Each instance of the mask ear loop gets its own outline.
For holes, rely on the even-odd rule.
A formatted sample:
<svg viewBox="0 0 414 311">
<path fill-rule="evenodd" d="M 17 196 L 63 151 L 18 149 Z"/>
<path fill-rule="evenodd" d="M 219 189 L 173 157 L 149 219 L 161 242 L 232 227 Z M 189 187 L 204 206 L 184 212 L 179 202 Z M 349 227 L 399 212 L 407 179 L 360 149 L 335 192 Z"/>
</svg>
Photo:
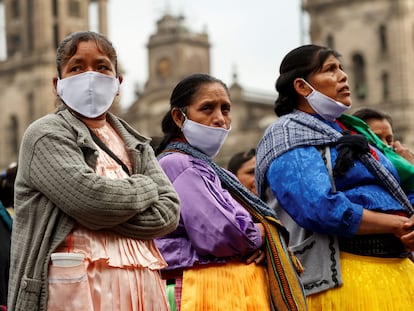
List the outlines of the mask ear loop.
<svg viewBox="0 0 414 311">
<path fill-rule="evenodd" d="M 311 86 L 304 78 L 300 78 L 307 86 L 311 88 L 312 91 L 315 91 L 314 87 Z"/>
<path fill-rule="evenodd" d="M 181 122 L 181 126 L 181 127 L 177 125 L 182 131 L 182 126 L 186 119 L 187 120 L 188 118 L 186 114 L 183 110 L 184 110 L 184 108 L 174 107 L 172 107 L 170 111 L 170 114 L 172 119 L 174 123 L 176 122 L 175 117 L 173 115 L 173 111 L 177 111 L 177 110 L 181 113 L 184 118 L 184 121 L 178 120 L 176 120 Z M 179 115 L 176 116 L 180 119 Z"/>
<path fill-rule="evenodd" d="M 189 120 L 185 112 L 184 111 L 185 108 L 178 108 L 178 109 L 184 117 L 184 121 L 183 121 L 182 125 L 183 127 L 184 122 L 187 120 Z M 181 129 L 182 130 L 182 126 Z"/>
<path fill-rule="evenodd" d="M 189 119 L 188 118 L 184 110 L 186 108 L 178 108 L 179 110 L 185 118 L 185 119 Z"/>
</svg>

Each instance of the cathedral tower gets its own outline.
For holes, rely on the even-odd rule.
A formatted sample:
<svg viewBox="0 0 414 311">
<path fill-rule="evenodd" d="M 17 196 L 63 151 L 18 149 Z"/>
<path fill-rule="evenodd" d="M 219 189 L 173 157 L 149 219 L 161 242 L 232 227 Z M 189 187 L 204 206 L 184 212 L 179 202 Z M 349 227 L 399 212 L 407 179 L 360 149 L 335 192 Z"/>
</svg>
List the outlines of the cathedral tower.
<svg viewBox="0 0 414 311">
<path fill-rule="evenodd" d="M 414 114 L 414 92 L 412 92 L 412 79 L 414 72 L 414 12 L 414 1 L 410 0 L 302 0 L 302 8 L 310 15 L 310 37 L 312 43 L 329 46 L 341 53 L 345 70 L 348 74 L 353 98 L 353 107 L 351 112 L 363 107 L 371 107 L 388 113 L 392 116 L 394 131 L 407 145 L 414 148 L 414 123 L 410 121 Z"/>
<path fill-rule="evenodd" d="M 184 23 L 184 17 L 166 14 L 158 20 L 156 33 L 150 36 L 147 46 L 148 58 L 148 78 L 143 91 L 136 102 L 132 104 L 124 118 L 137 129 L 150 136 L 160 136 L 160 126 L 162 118 L 169 107 L 169 96 L 176 83 L 186 76 L 195 73 L 210 73 L 210 45 L 207 33 L 196 33 L 189 30 Z"/>
<path fill-rule="evenodd" d="M 185 26 L 183 17 L 166 14 L 158 20 L 156 32 L 150 36 L 147 46 L 148 56 L 148 78 L 142 93 L 138 94 L 138 98 L 129 108 L 123 118 L 143 134 L 153 138 L 153 144 L 157 146 L 158 140 L 162 135 L 161 130 L 161 120 L 169 109 L 169 100 L 171 92 L 177 83 L 185 77 L 194 73 L 210 73 L 210 45 L 208 36 L 205 32 L 199 33 L 191 31 Z M 224 166 L 233 154 L 242 150 L 247 150 L 256 146 L 270 120 L 274 120 L 273 106 L 274 100 L 273 95 L 258 93 L 244 88 L 238 83 L 237 74 L 234 73 L 233 81 L 229 86 L 229 90 L 232 101 L 232 129 L 230 134 L 215 161 Z"/>
</svg>

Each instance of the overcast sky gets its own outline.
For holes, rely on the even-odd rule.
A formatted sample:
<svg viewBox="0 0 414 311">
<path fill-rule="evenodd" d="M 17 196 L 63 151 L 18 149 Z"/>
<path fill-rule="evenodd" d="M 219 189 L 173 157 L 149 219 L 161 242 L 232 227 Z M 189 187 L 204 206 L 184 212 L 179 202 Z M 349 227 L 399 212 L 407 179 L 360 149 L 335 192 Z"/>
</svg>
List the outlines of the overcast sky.
<svg viewBox="0 0 414 311">
<path fill-rule="evenodd" d="M 109 36 L 118 51 L 119 60 L 126 71 L 121 91 L 122 95 L 121 104 L 127 107 L 133 99 L 133 90 L 136 83 L 142 85 L 146 82 L 148 75 L 146 46 L 150 35 L 156 32 L 156 22 L 167 12 L 176 15 L 182 14 L 185 18 L 186 24 L 192 32 L 200 32 L 207 31 L 211 45 L 211 74 L 230 84 L 235 67 L 238 74 L 238 82 L 245 88 L 267 92 L 271 94 L 275 93 L 274 85 L 281 59 L 287 52 L 303 43 L 307 43 L 307 23 L 304 19 L 300 6 L 300 0 L 182 0 L 109 0 L 108 16 L 109 20 Z"/>
<path fill-rule="evenodd" d="M 143 86 L 148 79 L 147 56 L 146 46 L 150 36 L 156 32 L 156 23 L 166 12 L 176 15 L 183 15 L 187 26 L 190 30 L 197 33 L 207 31 L 211 45 L 211 74 L 228 84 L 232 82 L 233 71 L 238 74 L 238 81 L 245 89 L 262 91 L 271 94 L 275 94 L 274 85 L 280 62 L 284 55 L 292 49 L 304 43 L 309 43 L 307 32 L 308 22 L 300 8 L 300 0 L 179 0 L 108 0 L 109 36 L 118 52 L 119 61 L 125 70 L 124 81 L 121 87 L 121 104 L 125 107 L 131 104 L 134 98 L 134 88 L 136 84 Z M 4 25 L 0 24 L 0 59 L 5 58 Z M 4 14 L 0 4 L 0 15 Z"/>
<path fill-rule="evenodd" d="M 253 90 L 257 90 L 269 93 L 275 93 L 274 84 L 281 60 L 287 52 L 303 43 L 307 43 L 307 23 L 304 19 L 300 6 L 300 0 L 208 0 L 109 0 L 108 16 L 109 20 L 109 36 L 118 51 L 119 60 L 126 71 L 121 91 L 122 93 L 121 102 L 123 106 L 128 106 L 133 99 L 134 84 L 144 85 L 148 77 L 147 56 L 146 46 L 150 35 L 156 32 L 156 22 L 167 12 L 177 15 L 182 14 L 185 18 L 186 24 L 193 32 L 202 32 L 206 29 L 211 45 L 211 74 L 230 84 L 235 67 L 238 74 L 238 81 L 243 87 Z"/>
</svg>

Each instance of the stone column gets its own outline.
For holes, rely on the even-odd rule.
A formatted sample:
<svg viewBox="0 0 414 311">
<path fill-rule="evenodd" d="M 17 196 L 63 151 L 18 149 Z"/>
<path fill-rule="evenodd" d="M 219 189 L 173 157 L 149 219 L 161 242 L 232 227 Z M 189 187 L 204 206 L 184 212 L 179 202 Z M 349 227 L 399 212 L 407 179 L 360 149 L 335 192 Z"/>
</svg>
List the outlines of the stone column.
<svg viewBox="0 0 414 311">
<path fill-rule="evenodd" d="M 98 0 L 98 14 L 99 28 L 99 32 L 107 36 L 108 36 L 108 27 L 107 4 L 107 0 Z"/>
</svg>

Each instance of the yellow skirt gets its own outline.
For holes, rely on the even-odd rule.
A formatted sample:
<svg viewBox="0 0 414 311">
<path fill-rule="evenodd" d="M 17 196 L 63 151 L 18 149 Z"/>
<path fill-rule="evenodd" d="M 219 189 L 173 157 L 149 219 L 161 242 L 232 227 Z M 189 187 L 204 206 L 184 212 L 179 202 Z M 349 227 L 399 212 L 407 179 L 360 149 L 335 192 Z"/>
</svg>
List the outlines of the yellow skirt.
<svg viewBox="0 0 414 311">
<path fill-rule="evenodd" d="M 340 255 L 343 286 L 307 297 L 308 309 L 312 311 L 320 310 L 327 311 L 414 311 L 414 264 L 409 258 L 381 258 L 353 255 L 342 251 Z"/>
<path fill-rule="evenodd" d="M 223 310 L 230 311 L 234 310 L 241 311 L 261 311 L 270 310 L 270 299 L 266 268 L 260 265 L 235 262 L 231 262 L 221 265 L 198 266 L 184 271 L 183 276 L 181 303 L 180 311 L 214 311 Z"/>
</svg>

